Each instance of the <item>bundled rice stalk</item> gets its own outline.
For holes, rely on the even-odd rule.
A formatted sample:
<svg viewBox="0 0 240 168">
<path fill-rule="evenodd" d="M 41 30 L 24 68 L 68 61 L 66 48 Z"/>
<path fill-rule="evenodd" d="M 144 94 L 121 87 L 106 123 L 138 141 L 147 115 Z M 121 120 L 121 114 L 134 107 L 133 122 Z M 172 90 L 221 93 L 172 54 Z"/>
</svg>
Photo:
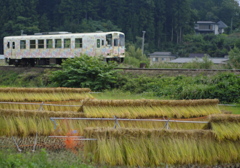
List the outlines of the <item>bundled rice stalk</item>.
<svg viewBox="0 0 240 168">
<path fill-rule="evenodd" d="M 49 102 L 35 103 L 31 103 L 13 102 L 1 102 L 0 105 L 0 109 L 17 110 L 30 110 L 35 111 L 39 110 L 40 111 L 48 111 L 61 112 L 68 111 L 77 112 L 82 105 L 82 101 L 68 101 L 62 102 L 64 101 L 61 101 L 57 102 Z"/>
<path fill-rule="evenodd" d="M 78 118 L 84 118 L 86 117 L 84 113 L 72 112 L 62 112 L 40 111 L 18 110 L 0 110 L 0 115 L 3 117 L 0 117 L 0 136 L 10 136 L 14 135 L 23 136 L 30 136 L 34 135 L 38 132 L 39 134 L 46 135 L 65 135 L 71 130 L 75 130 L 81 135 L 83 135 L 83 130 L 87 127 L 115 127 L 115 121 L 87 120 L 55 120 L 57 125 L 54 127 L 54 122 L 50 121 L 50 117 Z M 166 128 L 165 126 L 166 122 L 142 121 L 118 121 L 120 127 L 125 128 L 140 128 L 157 129 L 161 129 Z M 169 128 L 178 130 L 185 129 L 204 129 L 207 124 L 193 123 L 182 123 L 173 122 L 169 123 Z M 45 127 L 49 127 L 51 125 L 50 131 L 44 129 Z M 18 122 L 15 122 L 17 118 Z M 52 128 L 55 128 L 53 131 Z"/>
<path fill-rule="evenodd" d="M 229 115 L 224 114 L 220 115 L 212 115 L 210 116 L 209 127 L 212 129 L 216 136 L 218 140 L 222 141 L 225 140 L 231 140 L 236 141 L 240 139 L 240 115 Z"/>
<path fill-rule="evenodd" d="M 38 102 L 55 101 L 59 101 L 78 100 L 89 99 L 93 98 L 91 94 L 90 93 L 91 90 L 87 88 L 0 88 L 0 102 Z"/>
<path fill-rule="evenodd" d="M 84 113 L 67 111 L 63 112 L 46 111 L 30 110 L 1 110 L 0 108 L 0 112 L 1 116 L 9 116 L 16 117 L 14 116 L 31 117 L 38 117 L 36 116 L 43 117 L 48 117 L 49 120 L 50 118 L 51 117 L 57 117 L 74 118 L 84 118 L 86 117 Z"/>
<path fill-rule="evenodd" d="M 61 92 L 70 93 L 88 93 L 92 91 L 88 88 L 68 88 L 64 87 L 48 88 L 20 88 L 8 87 L 6 88 L 0 88 L 0 93 L 4 92 L 11 93 L 15 92 L 17 93 L 21 92 L 19 93 L 63 93 Z"/>
<path fill-rule="evenodd" d="M 138 129 L 130 129 L 90 128 L 86 128 L 84 134 L 85 137 L 90 138 L 96 138 L 98 141 L 90 141 L 85 144 L 85 159 L 88 159 L 89 153 L 92 154 L 92 161 L 98 164 L 116 166 L 129 166 L 152 167 L 162 166 L 164 164 L 175 166 L 180 166 L 192 164 L 203 166 L 204 165 L 213 166 L 221 164 L 238 163 L 240 158 L 240 142 L 236 141 L 229 141 L 219 142 L 215 137 L 213 131 L 201 130 L 190 130 L 188 131 L 184 130 L 180 131 L 172 130 L 160 130 Z"/>
<path fill-rule="evenodd" d="M 111 118 L 114 116 L 121 118 L 158 118 L 162 117 L 175 118 L 187 118 L 203 116 L 221 113 L 221 112 L 218 106 L 218 100 L 214 99 L 206 99 L 201 100 L 88 100 L 83 102 L 83 111 L 87 117 Z"/>
</svg>

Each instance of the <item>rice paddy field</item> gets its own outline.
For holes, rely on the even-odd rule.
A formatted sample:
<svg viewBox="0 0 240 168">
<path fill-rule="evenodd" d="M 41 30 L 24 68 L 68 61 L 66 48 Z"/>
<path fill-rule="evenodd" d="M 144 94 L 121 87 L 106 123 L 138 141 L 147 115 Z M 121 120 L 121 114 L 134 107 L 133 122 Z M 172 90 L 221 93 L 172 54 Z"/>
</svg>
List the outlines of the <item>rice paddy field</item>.
<svg viewBox="0 0 240 168">
<path fill-rule="evenodd" d="M 10 148 L 19 151 L 26 151 L 39 150 L 44 148 L 48 151 L 63 151 L 67 150 L 75 154 L 84 161 L 96 166 L 123 167 L 162 167 L 169 166 L 176 167 L 189 165 L 202 167 L 213 166 L 234 166 L 239 165 L 240 159 L 240 116 L 237 115 L 240 111 L 238 106 L 220 106 L 218 100 L 214 99 L 184 100 L 165 100 L 153 99 L 148 95 L 142 95 L 134 96 L 132 100 L 130 95 L 126 95 L 125 100 L 123 95 L 119 94 L 117 98 L 110 96 L 113 99 L 108 99 L 102 94 L 92 94 L 90 89 L 83 88 L 0 88 L 0 149 L 3 150 Z"/>
</svg>

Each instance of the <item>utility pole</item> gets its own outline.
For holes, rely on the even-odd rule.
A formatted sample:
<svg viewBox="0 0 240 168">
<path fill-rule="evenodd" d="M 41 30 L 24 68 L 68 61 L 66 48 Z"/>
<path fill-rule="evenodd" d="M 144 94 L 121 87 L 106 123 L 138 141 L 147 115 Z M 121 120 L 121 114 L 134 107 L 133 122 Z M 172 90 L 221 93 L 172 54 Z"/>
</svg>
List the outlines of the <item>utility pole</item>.
<svg viewBox="0 0 240 168">
<path fill-rule="evenodd" d="M 144 40 L 146 31 L 141 31 L 143 32 L 142 45 L 142 57 L 144 53 Z"/>
</svg>

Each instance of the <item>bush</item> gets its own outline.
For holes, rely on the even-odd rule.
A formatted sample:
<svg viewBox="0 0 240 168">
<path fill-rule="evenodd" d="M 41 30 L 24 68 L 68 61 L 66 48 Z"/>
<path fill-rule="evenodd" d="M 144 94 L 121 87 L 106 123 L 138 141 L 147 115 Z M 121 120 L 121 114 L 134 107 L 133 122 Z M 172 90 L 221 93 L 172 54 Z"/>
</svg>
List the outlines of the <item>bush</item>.
<svg viewBox="0 0 240 168">
<path fill-rule="evenodd" d="M 195 59 L 191 62 L 186 64 L 185 67 L 185 68 L 194 69 L 211 69 L 212 65 L 213 67 L 213 62 L 210 60 L 209 59 L 207 56 L 205 56 L 201 59 L 203 60 L 199 60 L 198 58 Z"/>
<path fill-rule="evenodd" d="M 89 88 L 92 90 L 96 91 L 100 91 L 106 89 L 110 89 L 112 84 L 116 82 L 116 73 L 117 71 L 113 69 L 116 67 L 116 64 L 111 62 L 109 63 L 104 62 L 102 58 L 95 57 L 91 57 L 86 55 L 82 55 L 79 57 L 77 57 L 70 59 L 65 60 L 62 64 L 62 69 L 54 72 L 53 73 L 51 77 L 51 81 L 55 83 L 56 86 L 65 87 L 72 87 Z"/>
<path fill-rule="evenodd" d="M 202 76 L 188 77 L 186 76 L 168 77 L 161 76 L 157 77 L 140 76 L 139 78 L 130 76 L 130 77 L 125 76 L 118 79 L 125 79 L 118 82 L 119 88 L 125 91 L 129 91 L 133 93 L 141 93 L 148 92 L 152 93 L 156 96 L 163 98 L 178 99 L 219 99 L 223 103 L 236 103 L 240 102 L 240 80 L 239 76 L 232 73 L 224 73 L 222 74 L 218 74 L 214 76 Z"/>
<path fill-rule="evenodd" d="M 145 63 L 148 67 L 150 62 L 149 59 L 145 56 L 147 55 L 142 55 L 142 50 L 140 48 L 136 48 L 134 45 L 130 45 L 126 48 L 128 48 L 126 52 L 126 58 L 125 56 L 124 64 L 127 64 L 128 66 L 136 68 L 137 66 L 139 69 L 140 63 Z"/>
<path fill-rule="evenodd" d="M 232 67 L 235 68 L 240 69 L 240 48 L 236 47 L 233 48 L 235 49 L 232 49 L 229 53 L 229 61 Z"/>
</svg>

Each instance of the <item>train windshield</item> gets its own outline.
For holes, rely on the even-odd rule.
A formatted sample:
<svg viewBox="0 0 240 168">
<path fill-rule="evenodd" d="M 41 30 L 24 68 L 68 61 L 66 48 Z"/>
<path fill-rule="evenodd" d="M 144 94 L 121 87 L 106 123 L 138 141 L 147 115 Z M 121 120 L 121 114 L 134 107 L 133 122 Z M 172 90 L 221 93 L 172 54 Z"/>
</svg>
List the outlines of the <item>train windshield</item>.
<svg viewBox="0 0 240 168">
<path fill-rule="evenodd" d="M 112 34 L 107 34 L 106 36 L 107 46 L 112 46 Z"/>
<path fill-rule="evenodd" d="M 125 46 L 125 36 L 122 34 L 120 34 L 119 37 L 120 41 L 119 39 L 119 46 Z"/>
</svg>

